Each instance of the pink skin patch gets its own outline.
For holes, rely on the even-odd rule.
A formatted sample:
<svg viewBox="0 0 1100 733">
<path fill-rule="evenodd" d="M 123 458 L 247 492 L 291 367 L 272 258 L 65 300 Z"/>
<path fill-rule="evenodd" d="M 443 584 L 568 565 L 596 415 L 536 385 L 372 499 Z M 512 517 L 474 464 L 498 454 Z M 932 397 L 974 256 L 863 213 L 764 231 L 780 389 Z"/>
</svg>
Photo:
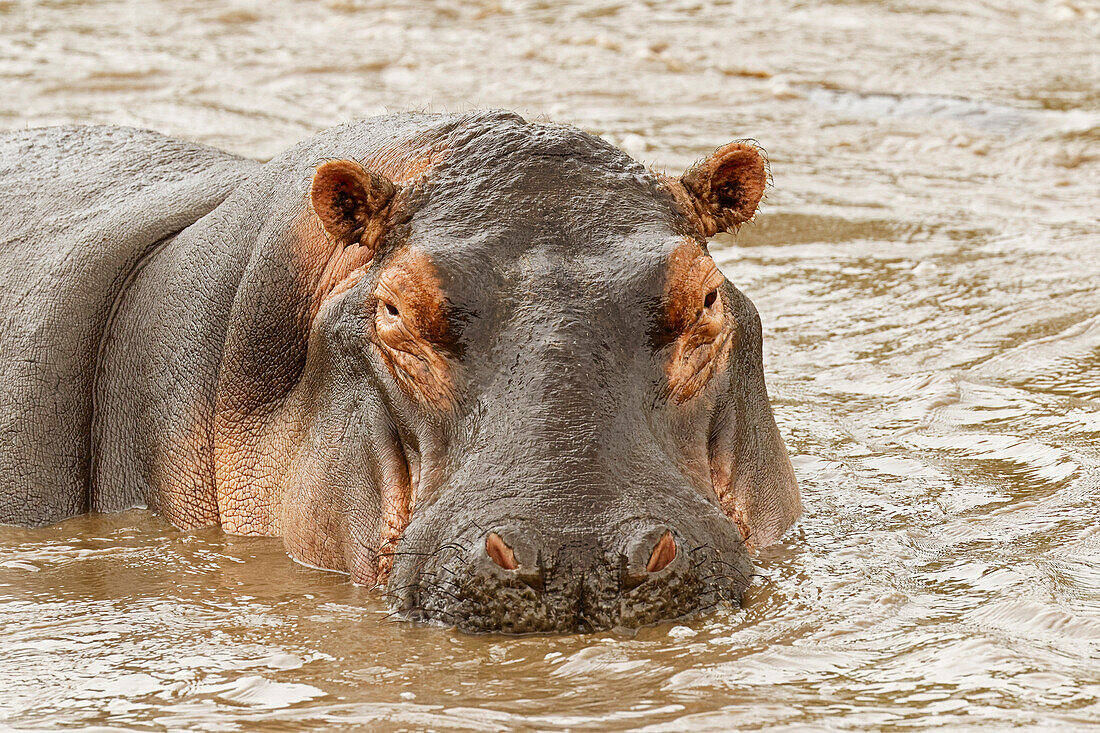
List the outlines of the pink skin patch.
<svg viewBox="0 0 1100 733">
<path fill-rule="evenodd" d="M 677 547 L 671 531 L 666 531 L 662 536 L 655 547 L 647 564 L 646 568 L 647 572 L 653 573 L 661 570 L 668 566 L 675 558 L 677 553 Z"/>
<path fill-rule="evenodd" d="M 486 537 L 486 552 L 497 565 L 507 570 L 513 570 L 518 569 L 519 565 L 512 550 L 497 533 L 493 532 Z"/>
</svg>

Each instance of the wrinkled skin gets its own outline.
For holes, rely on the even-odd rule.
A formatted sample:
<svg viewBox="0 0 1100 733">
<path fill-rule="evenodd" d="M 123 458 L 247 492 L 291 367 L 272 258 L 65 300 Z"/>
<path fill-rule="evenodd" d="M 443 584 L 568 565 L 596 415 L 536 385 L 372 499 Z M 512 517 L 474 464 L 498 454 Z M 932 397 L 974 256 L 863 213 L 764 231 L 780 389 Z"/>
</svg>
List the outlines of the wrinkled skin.
<svg viewBox="0 0 1100 733">
<path fill-rule="evenodd" d="M 751 302 L 722 276 L 707 253 L 706 238 L 752 218 L 765 188 L 766 166 L 753 146 L 731 143 L 678 179 L 653 173 L 600 139 L 565 126 L 529 123 L 507 112 L 456 116 L 404 114 L 367 120 L 327 130 L 264 165 L 150 133 L 119 128 L 52 128 L 0 136 L 2 363 L 0 414 L 9 442 L 0 458 L 0 522 L 43 525 L 80 512 L 149 504 L 182 529 L 218 524 L 231 533 L 280 535 L 298 562 L 351 574 L 352 581 L 381 588 L 402 616 L 478 631 L 566 631 L 638 626 L 739 600 L 749 580 L 751 551 L 777 539 L 800 514 L 798 490 L 768 403 L 762 368 L 760 320 Z"/>
</svg>

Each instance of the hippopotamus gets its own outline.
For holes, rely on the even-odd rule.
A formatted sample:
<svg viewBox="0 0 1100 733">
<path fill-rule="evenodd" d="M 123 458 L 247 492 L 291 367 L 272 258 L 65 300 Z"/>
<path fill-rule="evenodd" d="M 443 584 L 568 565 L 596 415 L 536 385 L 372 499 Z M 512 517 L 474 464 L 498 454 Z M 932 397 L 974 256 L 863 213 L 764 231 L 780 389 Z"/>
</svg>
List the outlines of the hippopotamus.
<svg viewBox="0 0 1100 733">
<path fill-rule="evenodd" d="M 280 536 L 291 559 L 378 589 L 399 617 L 477 632 L 566 632 L 637 627 L 739 601 L 752 573 L 752 553 L 781 537 L 801 513 L 798 487 L 770 406 L 763 373 L 761 321 L 751 301 L 727 280 L 708 252 L 707 239 L 753 218 L 770 179 L 766 160 L 755 143 L 729 142 L 678 177 L 650 170 L 604 140 L 573 127 L 493 111 L 456 115 L 407 113 L 371 118 L 327 129 L 264 164 L 145 130 L 69 125 L 0 135 L 0 356 L 0 427 L 0 523 L 40 526 L 82 513 L 150 507 L 183 531 L 215 524 L 231 534 Z"/>
</svg>

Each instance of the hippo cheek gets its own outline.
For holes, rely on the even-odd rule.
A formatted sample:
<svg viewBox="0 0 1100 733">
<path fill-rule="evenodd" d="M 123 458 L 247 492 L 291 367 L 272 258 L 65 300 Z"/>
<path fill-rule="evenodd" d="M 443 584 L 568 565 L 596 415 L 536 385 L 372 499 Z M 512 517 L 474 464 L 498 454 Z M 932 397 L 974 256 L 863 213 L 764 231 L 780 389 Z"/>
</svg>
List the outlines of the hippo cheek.
<svg viewBox="0 0 1100 733">
<path fill-rule="evenodd" d="M 311 567 L 350 573 L 354 578 L 366 564 L 348 549 L 357 546 L 351 513 L 342 509 L 347 503 L 347 494 L 343 487 L 351 483 L 341 464 L 308 445 L 295 460 L 284 486 L 282 512 L 280 518 L 284 543 L 288 554 L 296 561 Z"/>
<path fill-rule="evenodd" d="M 334 459 L 333 455 L 318 455 L 312 451 L 297 462 L 287 483 L 282 523 L 284 542 L 289 555 L 305 565 L 348 573 L 354 583 L 372 587 L 384 585 L 390 574 L 399 541 L 409 523 L 413 497 L 413 491 L 407 464 L 399 453 L 387 447 L 369 465 L 362 462 L 361 455 Z"/>
<path fill-rule="evenodd" d="M 310 375 L 292 395 L 286 412 L 297 415 L 294 448 L 295 456 L 283 480 L 280 525 L 288 553 L 298 561 L 311 566 L 349 573 L 353 582 L 371 587 L 384 583 L 392 565 L 394 549 L 408 523 L 415 498 L 415 478 L 384 403 L 356 381 L 362 378 L 340 364 L 339 354 L 326 353 L 319 334 L 314 352 L 317 362 L 332 362 L 333 368 L 323 369 L 313 363 Z"/>
</svg>

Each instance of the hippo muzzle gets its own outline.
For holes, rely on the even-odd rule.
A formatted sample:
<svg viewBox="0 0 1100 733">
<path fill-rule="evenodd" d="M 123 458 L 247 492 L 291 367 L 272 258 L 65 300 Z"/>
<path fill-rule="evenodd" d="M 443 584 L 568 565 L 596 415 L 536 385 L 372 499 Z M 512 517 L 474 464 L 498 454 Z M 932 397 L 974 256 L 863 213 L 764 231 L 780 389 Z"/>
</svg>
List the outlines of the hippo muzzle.
<svg viewBox="0 0 1100 733">
<path fill-rule="evenodd" d="M 439 622 L 473 632 L 496 631 L 510 633 L 589 631 L 616 628 L 634 628 L 706 610 L 723 601 L 739 602 L 751 574 L 751 562 L 736 529 L 715 527 L 684 530 L 653 520 L 637 520 L 604 527 L 601 531 L 545 533 L 529 522 L 500 521 L 488 532 L 472 524 L 444 546 L 425 556 L 413 553 L 395 563 L 389 594 L 392 604 L 403 617 L 417 621 Z"/>
</svg>

